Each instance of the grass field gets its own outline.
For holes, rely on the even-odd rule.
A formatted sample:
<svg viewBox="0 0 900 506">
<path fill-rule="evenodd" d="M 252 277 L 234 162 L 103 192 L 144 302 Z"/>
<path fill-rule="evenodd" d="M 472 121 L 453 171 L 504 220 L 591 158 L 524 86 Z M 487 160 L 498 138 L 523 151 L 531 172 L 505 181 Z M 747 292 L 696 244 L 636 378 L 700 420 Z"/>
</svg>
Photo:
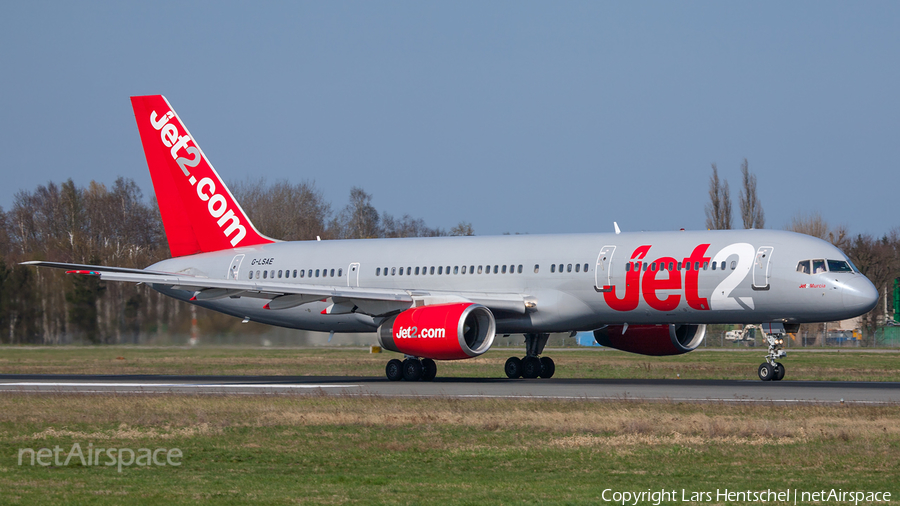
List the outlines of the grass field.
<svg viewBox="0 0 900 506">
<path fill-rule="evenodd" d="M 262 396 L 73 396 L 0 394 L 0 432 L 0 502 L 7 504 L 164 504 L 205 502 L 220 504 L 601 504 L 603 491 L 678 490 L 694 491 L 791 489 L 813 491 L 834 489 L 900 492 L 896 478 L 900 472 L 900 408 L 845 406 L 747 406 L 656 403 L 354 398 Z M 181 466 L 125 466 L 120 474 L 116 467 L 75 465 L 45 466 L 17 465 L 18 449 L 60 446 L 67 453 L 74 443 L 107 448 L 179 448 Z"/>
<path fill-rule="evenodd" d="M 119 346 L 71 347 L 0 347 L 0 374 L 200 374 L 319 376 L 383 376 L 386 362 L 401 355 L 393 353 L 370 354 L 367 348 L 230 348 L 224 347 L 164 348 Z M 573 349 L 548 350 L 545 354 L 557 361 L 556 378 L 609 378 L 756 379 L 757 366 L 763 361 L 764 350 L 746 350 L 698 351 L 674 357 L 649 357 L 605 349 Z M 894 350 L 870 351 L 849 351 L 845 349 L 789 351 L 785 364 L 788 380 L 900 381 L 900 353 Z M 446 377 L 502 378 L 504 361 L 510 356 L 522 356 L 524 349 L 494 349 L 476 359 L 438 363 L 438 375 Z"/>
<path fill-rule="evenodd" d="M 527 400 L 406 399 L 369 397 L 285 396 L 0 394 L 0 504 L 555 504 L 601 504 L 613 492 L 677 491 L 677 499 L 664 504 L 757 504 L 749 500 L 716 500 L 716 491 L 881 491 L 900 498 L 900 406 L 820 405 L 755 405 Z M 396 354 L 370 354 L 364 349 L 151 348 L 120 347 L 6 348 L 0 348 L 0 373 L 329 375 L 382 376 L 384 363 Z M 754 379 L 761 351 L 701 351 L 677 357 L 639 357 L 610 350 L 566 349 L 547 353 L 556 359 L 558 377 Z M 898 353 L 843 351 L 791 353 L 786 362 L 790 379 L 897 380 Z M 136 465 L 81 465 L 76 457 L 66 466 L 65 457 L 77 442 L 79 448 L 178 449 L 180 466 Z M 440 375 L 500 377 L 504 359 L 523 350 L 494 350 L 476 360 L 439 364 Z M 27 450 L 62 449 L 61 465 L 31 465 Z M 693 492 L 710 493 L 709 500 L 687 501 Z"/>
</svg>

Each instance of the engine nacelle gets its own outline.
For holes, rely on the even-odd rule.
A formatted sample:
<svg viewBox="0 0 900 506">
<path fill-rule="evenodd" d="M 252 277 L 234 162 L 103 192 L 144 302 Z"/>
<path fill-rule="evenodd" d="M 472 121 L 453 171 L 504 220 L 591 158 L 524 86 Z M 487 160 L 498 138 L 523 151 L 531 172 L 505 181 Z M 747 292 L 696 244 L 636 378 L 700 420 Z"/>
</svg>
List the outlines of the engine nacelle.
<svg viewBox="0 0 900 506">
<path fill-rule="evenodd" d="M 383 322 L 377 330 L 379 344 L 385 349 L 418 357 L 444 360 L 465 359 L 481 355 L 491 347 L 495 336 L 496 327 L 493 315 L 487 307 L 472 303 L 452 303 L 411 308 Z"/>
<path fill-rule="evenodd" d="M 629 325 L 623 334 L 624 325 L 612 325 L 594 331 L 595 340 L 600 345 L 620 350 L 644 355 L 661 356 L 683 354 L 694 350 L 703 341 L 706 331 L 706 325 L 670 325 Z"/>
</svg>

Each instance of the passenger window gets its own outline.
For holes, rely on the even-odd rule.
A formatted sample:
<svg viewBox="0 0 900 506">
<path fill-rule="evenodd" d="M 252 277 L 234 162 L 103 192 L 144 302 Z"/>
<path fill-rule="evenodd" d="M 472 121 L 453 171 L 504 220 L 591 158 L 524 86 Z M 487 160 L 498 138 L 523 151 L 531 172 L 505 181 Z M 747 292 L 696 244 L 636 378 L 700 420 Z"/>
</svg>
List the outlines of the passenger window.
<svg viewBox="0 0 900 506">
<path fill-rule="evenodd" d="M 342 277 L 342 269 L 339 269 L 338 272 L 338 277 Z"/>
<path fill-rule="evenodd" d="M 401 267 L 399 270 L 399 275 L 402 276 L 404 275 L 404 268 Z"/>
<path fill-rule="evenodd" d="M 482 274 L 482 267 L 483 266 L 479 265 L 477 271 L 478 274 Z"/>
<path fill-rule="evenodd" d="M 673 270 L 674 265 L 671 261 L 668 265 L 668 269 L 671 270 Z"/>
<path fill-rule="evenodd" d="M 270 276 L 273 280 L 275 277 L 275 270 L 271 270 L 273 271 L 270 271 Z"/>
<path fill-rule="evenodd" d="M 439 266 L 438 269 L 438 273 L 440 276 L 443 272 L 443 266 Z"/>
<path fill-rule="evenodd" d="M 256 271 L 256 279 L 260 279 L 260 271 L 258 271 L 260 270 Z"/>
<path fill-rule="evenodd" d="M 695 262 L 694 265 L 694 269 L 695 271 L 699 271 L 700 269 L 700 264 L 699 262 Z"/>
<path fill-rule="evenodd" d="M 305 276 L 306 271 L 304 270 L 300 270 L 299 275 L 300 273 L 300 278 L 304 278 Z"/>
<path fill-rule="evenodd" d="M 712 270 L 716 270 L 717 263 L 715 262 L 713 262 L 712 265 Z"/>
<path fill-rule="evenodd" d="M 419 275 L 420 273 L 420 267 L 417 266 L 415 269 L 415 275 Z"/>
<path fill-rule="evenodd" d="M 825 261 L 820 259 L 815 259 L 817 260 L 812 260 L 812 266 L 814 275 L 815 274 L 826 272 L 825 265 Z"/>
<path fill-rule="evenodd" d="M 446 266 L 445 269 L 446 274 L 450 275 L 450 266 Z"/>
<path fill-rule="evenodd" d="M 320 274 L 320 269 L 316 269 L 315 272 L 315 277 L 318 278 Z"/>
<path fill-rule="evenodd" d="M 411 275 L 412 273 L 412 267 L 407 267 L 406 269 L 406 273 L 407 275 Z"/>
<path fill-rule="evenodd" d="M 580 272 L 580 264 L 575 264 L 575 273 Z"/>
<path fill-rule="evenodd" d="M 293 278 L 297 278 L 298 276 L 298 271 L 295 269 L 293 272 Z"/>
<path fill-rule="evenodd" d="M 380 276 L 381 270 L 380 266 L 379 268 L 376 269 L 376 276 Z"/>
<path fill-rule="evenodd" d="M 726 268 L 726 262 L 724 261 L 722 261 L 719 269 L 724 271 Z"/>
<path fill-rule="evenodd" d="M 539 273 L 539 264 L 535 264 L 534 269 L 534 273 Z"/>
<path fill-rule="evenodd" d="M 506 274 L 507 270 L 507 266 L 505 265 L 503 265 L 501 271 L 504 274 Z"/>
<path fill-rule="evenodd" d="M 625 268 L 626 272 L 630 272 L 631 270 L 631 265 L 633 265 L 629 262 L 627 262 Z"/>
<path fill-rule="evenodd" d="M 454 267 L 453 271 L 455 275 L 459 274 L 459 266 L 454 266 Z"/>
<path fill-rule="evenodd" d="M 685 271 L 689 271 L 691 270 L 691 266 L 690 262 L 686 262 L 685 261 L 684 266 Z"/>
<path fill-rule="evenodd" d="M 589 269 L 587 268 L 589 267 L 588 263 L 585 263 L 583 267 L 583 270 L 584 272 L 588 272 Z"/>
<path fill-rule="evenodd" d="M 827 260 L 828 267 L 828 271 L 833 272 L 852 272 L 852 270 L 847 262 L 843 261 L 835 260 Z"/>
<path fill-rule="evenodd" d="M 736 261 L 732 261 L 730 265 L 731 270 L 735 270 L 736 268 Z"/>
<path fill-rule="evenodd" d="M 435 274 L 435 268 L 436 267 L 432 266 L 430 268 L 430 274 L 433 275 Z"/>
<path fill-rule="evenodd" d="M 466 274 L 467 272 L 467 266 L 463 265 L 462 268 L 462 274 Z"/>
<path fill-rule="evenodd" d="M 556 264 L 551 264 L 551 273 L 555 273 L 556 271 Z"/>
<path fill-rule="evenodd" d="M 666 264 L 662 262 L 660 262 L 659 265 L 659 270 L 662 271 L 666 269 Z"/>
<path fill-rule="evenodd" d="M 394 268 L 391 268 L 391 276 L 396 275 L 396 267 L 392 267 Z"/>
<path fill-rule="evenodd" d="M 253 271 L 249 271 L 249 279 L 253 280 Z"/>
<path fill-rule="evenodd" d="M 267 279 L 268 277 L 268 271 L 263 271 L 263 279 Z"/>
<path fill-rule="evenodd" d="M 680 271 L 682 267 L 682 266 L 681 262 L 676 262 L 675 265 L 675 269 L 678 271 Z"/>
<path fill-rule="evenodd" d="M 279 279 L 282 278 L 282 272 L 283 272 L 282 270 L 278 270 L 278 277 Z"/>
<path fill-rule="evenodd" d="M 469 268 L 469 272 L 470 274 L 474 274 L 475 272 L 475 267 L 474 265 L 470 265 Z"/>
<path fill-rule="evenodd" d="M 496 274 L 497 274 L 499 270 L 499 266 L 498 265 L 494 265 L 493 268 L 493 273 Z"/>
<path fill-rule="evenodd" d="M 313 277 L 313 270 L 311 269 L 310 268 L 307 272 L 307 277 Z"/>
<path fill-rule="evenodd" d="M 336 270 L 332 269 L 330 271 L 330 276 L 333 277 L 334 277 L 335 273 L 335 271 Z"/>
<path fill-rule="evenodd" d="M 567 272 L 572 272 L 572 266 L 573 268 L 572 264 L 568 264 L 567 267 Z"/>
</svg>

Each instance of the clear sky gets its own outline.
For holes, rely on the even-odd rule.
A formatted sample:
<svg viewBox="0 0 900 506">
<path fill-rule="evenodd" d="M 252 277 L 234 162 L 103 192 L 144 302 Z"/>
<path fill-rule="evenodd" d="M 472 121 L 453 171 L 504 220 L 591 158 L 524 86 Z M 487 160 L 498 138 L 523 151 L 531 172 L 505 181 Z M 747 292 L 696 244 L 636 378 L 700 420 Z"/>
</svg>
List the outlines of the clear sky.
<svg viewBox="0 0 900 506">
<path fill-rule="evenodd" d="M 616 220 L 623 230 L 702 229 L 711 161 L 730 183 L 736 212 L 741 160 L 746 157 L 754 174 L 769 228 L 782 228 L 797 212 L 820 211 L 829 223 L 879 235 L 900 224 L 896 197 L 900 184 L 900 2 L 277 2 L 0 2 L 0 148 L 3 178 L 0 206 L 8 210 L 17 191 L 50 181 L 113 182 L 118 175 L 134 178 L 148 197 L 152 189 L 128 96 L 165 94 L 224 179 L 312 180 L 337 210 L 345 204 L 353 184 L 371 193 L 378 210 L 424 218 L 428 225 L 449 228 L 462 220 L 472 222 L 477 234 L 606 232 Z"/>
</svg>

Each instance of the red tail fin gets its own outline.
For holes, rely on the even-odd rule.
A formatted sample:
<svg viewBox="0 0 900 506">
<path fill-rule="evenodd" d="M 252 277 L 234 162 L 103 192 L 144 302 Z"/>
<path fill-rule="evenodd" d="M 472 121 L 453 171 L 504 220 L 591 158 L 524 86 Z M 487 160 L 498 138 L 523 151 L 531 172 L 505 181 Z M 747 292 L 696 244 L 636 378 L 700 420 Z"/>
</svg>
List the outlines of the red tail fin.
<svg viewBox="0 0 900 506">
<path fill-rule="evenodd" d="M 257 231 L 166 99 L 160 95 L 131 97 L 137 123 L 153 183 L 171 253 L 174 257 L 274 242 Z"/>
</svg>

